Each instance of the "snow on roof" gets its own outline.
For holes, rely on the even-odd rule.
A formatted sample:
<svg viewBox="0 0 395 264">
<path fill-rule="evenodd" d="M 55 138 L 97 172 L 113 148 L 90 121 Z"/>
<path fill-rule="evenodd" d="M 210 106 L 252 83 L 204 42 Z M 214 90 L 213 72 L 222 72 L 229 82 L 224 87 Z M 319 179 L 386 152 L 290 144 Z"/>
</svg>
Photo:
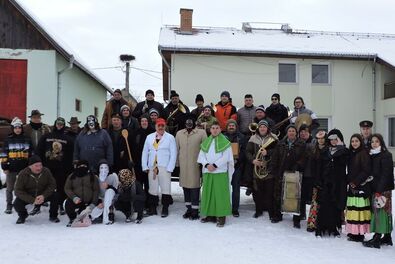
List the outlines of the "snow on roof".
<svg viewBox="0 0 395 264">
<path fill-rule="evenodd" d="M 295 30 L 289 32 L 279 29 L 254 29 L 250 32 L 234 28 L 194 28 L 192 35 L 182 34 L 179 33 L 179 28 L 174 26 L 166 26 L 161 28 L 159 40 L 159 49 L 171 51 L 202 52 L 253 54 L 280 55 L 305 56 L 343 57 L 350 58 L 373 58 L 377 57 L 395 68 L 395 35 L 385 34 L 338 32 Z"/>
<path fill-rule="evenodd" d="M 88 75 L 96 81 L 102 86 L 110 93 L 112 94 L 113 90 L 103 81 L 95 74 L 91 71 L 90 71 L 86 65 L 78 55 L 64 42 L 54 33 L 50 29 L 46 28 L 42 22 L 36 17 L 33 14 L 25 5 L 21 4 L 19 0 L 10 0 L 10 3 L 15 6 L 20 13 L 31 23 L 35 26 L 38 31 L 52 44 L 58 53 L 59 53 L 69 62 L 74 59 L 73 64 L 79 68 Z"/>
</svg>

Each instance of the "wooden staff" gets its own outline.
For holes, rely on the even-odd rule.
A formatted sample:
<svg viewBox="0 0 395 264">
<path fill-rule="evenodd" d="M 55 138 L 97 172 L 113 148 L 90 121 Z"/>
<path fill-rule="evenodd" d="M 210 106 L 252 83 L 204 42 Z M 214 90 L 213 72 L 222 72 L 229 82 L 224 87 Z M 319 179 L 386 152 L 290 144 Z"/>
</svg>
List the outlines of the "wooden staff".
<svg viewBox="0 0 395 264">
<path fill-rule="evenodd" d="M 127 150 L 128 150 L 129 160 L 133 162 L 131 155 L 131 153 L 128 141 L 128 134 L 129 134 L 127 129 L 123 129 L 121 133 L 122 133 L 122 135 L 124 138 L 126 142 Z"/>
</svg>

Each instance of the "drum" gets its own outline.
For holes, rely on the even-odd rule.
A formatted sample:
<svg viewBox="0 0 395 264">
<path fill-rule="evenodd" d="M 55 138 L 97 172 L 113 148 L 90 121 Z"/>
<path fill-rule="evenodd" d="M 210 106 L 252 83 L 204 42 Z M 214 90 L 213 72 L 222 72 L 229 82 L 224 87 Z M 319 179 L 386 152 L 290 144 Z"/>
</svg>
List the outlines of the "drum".
<svg viewBox="0 0 395 264">
<path fill-rule="evenodd" d="M 300 213 L 301 188 L 302 182 L 302 173 L 297 171 L 293 172 L 286 171 L 283 176 L 282 189 L 282 196 L 281 209 L 282 213 L 288 214 L 299 215 Z"/>
</svg>

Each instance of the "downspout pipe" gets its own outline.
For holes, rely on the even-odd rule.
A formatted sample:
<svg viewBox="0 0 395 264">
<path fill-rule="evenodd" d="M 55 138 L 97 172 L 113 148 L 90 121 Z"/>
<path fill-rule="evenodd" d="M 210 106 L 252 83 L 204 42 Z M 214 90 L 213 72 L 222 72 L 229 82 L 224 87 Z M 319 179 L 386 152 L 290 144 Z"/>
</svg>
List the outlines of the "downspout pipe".
<svg viewBox="0 0 395 264">
<path fill-rule="evenodd" d="M 169 64 L 163 54 L 160 48 L 158 50 L 160 55 L 161 55 L 163 61 L 168 69 L 168 94 L 170 94 L 171 88 L 171 68 Z M 170 98 L 164 98 L 162 99 L 166 102 L 164 103 L 168 103 L 168 99 Z"/>
<path fill-rule="evenodd" d="M 61 70 L 57 72 L 57 113 L 57 117 L 61 116 L 60 115 L 60 107 L 61 97 L 60 99 L 61 91 L 61 75 L 67 71 L 72 69 L 74 64 L 74 62 L 75 60 L 73 55 L 71 55 L 68 66 Z"/>
<path fill-rule="evenodd" d="M 377 87 L 376 82 L 377 76 L 376 71 L 377 55 L 375 55 L 373 59 L 372 73 L 373 77 L 373 85 L 372 83 L 373 90 L 373 110 L 372 108 L 373 115 L 373 119 L 372 121 L 374 125 L 373 128 L 373 132 L 375 132 L 377 126 L 376 122 L 376 118 L 377 96 Z"/>
</svg>

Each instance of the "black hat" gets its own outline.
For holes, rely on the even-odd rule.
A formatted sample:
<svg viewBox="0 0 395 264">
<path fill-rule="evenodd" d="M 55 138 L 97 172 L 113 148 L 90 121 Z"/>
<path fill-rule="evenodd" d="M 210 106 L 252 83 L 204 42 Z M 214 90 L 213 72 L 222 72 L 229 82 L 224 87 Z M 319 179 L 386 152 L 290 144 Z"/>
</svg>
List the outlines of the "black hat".
<svg viewBox="0 0 395 264">
<path fill-rule="evenodd" d="M 86 160 L 78 160 L 76 164 L 76 168 L 81 167 L 79 166 L 89 167 L 89 162 Z"/>
<path fill-rule="evenodd" d="M 39 156 L 35 155 L 31 156 L 28 160 L 28 164 L 29 166 L 39 162 L 42 162 L 41 158 Z"/>
<path fill-rule="evenodd" d="M 118 93 L 122 95 L 122 93 L 120 89 L 116 89 L 115 88 L 114 93 Z"/>
<path fill-rule="evenodd" d="M 148 96 L 146 95 L 151 94 L 153 96 L 155 96 L 154 91 L 150 89 L 149 89 L 145 92 L 145 96 Z"/>
<path fill-rule="evenodd" d="M 230 93 L 227 91 L 223 91 L 220 96 L 220 97 L 225 96 L 229 98 L 230 98 Z"/>
<path fill-rule="evenodd" d="M 40 116 L 45 115 L 39 112 L 41 111 L 37 110 L 32 110 L 31 113 L 31 115 L 27 117 L 31 118 L 33 116 L 39 115 Z"/>
<path fill-rule="evenodd" d="M 98 165 L 100 168 L 100 165 L 104 164 L 109 165 L 106 159 L 100 159 Z"/>
<path fill-rule="evenodd" d="M 69 122 L 67 122 L 71 125 L 72 124 L 79 124 L 82 122 L 78 120 L 78 117 L 71 117 Z"/>
<path fill-rule="evenodd" d="M 171 93 L 170 98 L 177 97 L 179 97 L 179 94 L 174 90 L 172 90 Z"/>
<path fill-rule="evenodd" d="M 299 131 L 306 130 L 310 133 L 311 132 L 310 128 L 311 127 L 306 124 L 302 124 L 299 128 L 298 134 L 299 133 L 301 132 Z"/>
<path fill-rule="evenodd" d="M 280 95 L 278 93 L 275 93 L 272 95 L 272 99 L 274 97 L 278 99 L 279 102 L 280 100 Z"/>
<path fill-rule="evenodd" d="M 197 94 L 195 99 L 195 103 L 199 101 L 205 102 L 204 101 L 204 99 L 202 95 L 201 94 Z"/>
<path fill-rule="evenodd" d="M 363 120 L 365 121 L 361 121 L 359 124 L 360 127 L 367 127 L 371 128 L 373 126 L 373 122 L 368 120 Z"/>
<path fill-rule="evenodd" d="M 340 130 L 339 130 L 335 128 L 336 129 L 331 129 L 333 130 L 329 131 L 327 135 L 328 139 L 330 139 L 331 135 L 335 135 L 343 142 L 344 142 L 344 138 Z"/>
</svg>

